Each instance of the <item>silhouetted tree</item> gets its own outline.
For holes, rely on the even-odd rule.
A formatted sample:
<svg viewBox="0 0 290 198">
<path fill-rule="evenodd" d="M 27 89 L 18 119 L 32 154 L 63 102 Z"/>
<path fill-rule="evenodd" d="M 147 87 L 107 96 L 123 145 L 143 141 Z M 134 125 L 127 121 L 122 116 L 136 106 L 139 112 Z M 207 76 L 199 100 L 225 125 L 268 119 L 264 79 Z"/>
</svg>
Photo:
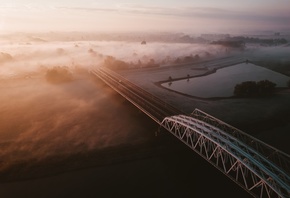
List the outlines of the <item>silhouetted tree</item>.
<svg viewBox="0 0 290 198">
<path fill-rule="evenodd" d="M 107 56 L 104 61 L 104 66 L 105 66 L 111 69 L 126 69 L 130 67 L 130 64 L 127 63 L 123 61 L 119 60 L 112 56 Z"/>
<path fill-rule="evenodd" d="M 8 53 L 6 53 L 0 52 L 0 62 L 11 61 L 13 60 L 13 57 Z"/>
<path fill-rule="evenodd" d="M 180 63 L 181 61 L 179 57 L 175 59 L 174 63 Z"/>
<path fill-rule="evenodd" d="M 73 80 L 73 78 L 72 74 L 69 70 L 68 67 L 62 66 L 58 66 L 47 70 L 46 76 L 45 76 L 47 81 L 51 83 L 60 83 L 67 82 Z"/>
<path fill-rule="evenodd" d="M 140 59 L 139 58 L 137 65 L 138 67 L 142 67 L 142 63 Z"/>
<path fill-rule="evenodd" d="M 58 48 L 57 47 L 56 52 L 58 55 L 63 55 L 65 52 L 66 51 L 62 48 Z"/>
<path fill-rule="evenodd" d="M 234 95 L 238 97 L 251 97 L 264 96 L 268 96 L 272 94 L 275 90 L 276 84 L 268 80 L 263 80 L 258 82 L 250 81 L 243 82 L 241 83 L 236 85 L 234 91 Z"/>
<path fill-rule="evenodd" d="M 192 62 L 194 59 L 192 55 L 188 56 L 185 56 L 183 60 L 183 62 Z"/>
<path fill-rule="evenodd" d="M 250 97 L 254 96 L 257 92 L 257 89 L 256 82 L 252 81 L 247 81 L 240 84 L 237 84 L 235 87 L 234 91 L 234 95 L 240 97 Z"/>
<path fill-rule="evenodd" d="M 260 96 L 266 96 L 270 95 L 274 92 L 276 85 L 276 84 L 268 80 L 264 80 L 257 82 L 257 85 L 258 93 L 256 93 Z"/>
</svg>

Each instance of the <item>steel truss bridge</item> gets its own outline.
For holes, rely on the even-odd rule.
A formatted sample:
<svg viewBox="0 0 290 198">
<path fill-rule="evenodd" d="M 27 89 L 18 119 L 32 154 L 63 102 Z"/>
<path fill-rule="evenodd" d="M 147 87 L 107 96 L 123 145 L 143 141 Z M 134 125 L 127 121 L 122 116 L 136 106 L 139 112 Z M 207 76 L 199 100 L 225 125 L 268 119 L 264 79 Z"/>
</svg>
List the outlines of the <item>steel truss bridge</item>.
<svg viewBox="0 0 290 198">
<path fill-rule="evenodd" d="M 266 198 L 271 198 L 275 197 L 282 198 L 290 197 L 290 156 L 287 154 L 259 140 L 200 110 L 196 109 L 189 115 L 187 115 L 132 83 L 120 75 L 106 68 L 99 68 L 90 72 L 95 75 L 130 102 L 160 125 L 166 129 L 177 138 L 240 186 L 254 197 Z"/>
</svg>

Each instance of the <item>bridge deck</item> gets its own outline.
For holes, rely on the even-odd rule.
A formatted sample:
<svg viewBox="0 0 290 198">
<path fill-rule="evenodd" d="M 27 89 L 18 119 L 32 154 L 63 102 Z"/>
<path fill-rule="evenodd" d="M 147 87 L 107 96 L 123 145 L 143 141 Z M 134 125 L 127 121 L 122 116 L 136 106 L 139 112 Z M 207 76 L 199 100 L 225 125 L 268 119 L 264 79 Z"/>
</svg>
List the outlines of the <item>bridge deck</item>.
<svg viewBox="0 0 290 198">
<path fill-rule="evenodd" d="M 261 197 L 290 197 L 290 156 L 278 150 L 219 120 L 210 115 L 196 109 L 190 116 L 183 115 L 184 113 L 137 86 L 120 75 L 112 71 L 105 68 L 99 68 L 91 72 L 95 75 L 151 118 L 170 132 L 230 178 L 254 196 Z"/>
<path fill-rule="evenodd" d="M 156 97 L 132 83 L 120 75 L 114 72 L 108 70 L 104 68 L 100 68 L 91 72 L 97 76 L 101 79 L 112 88 L 120 94 L 138 108 L 150 117 L 159 124 L 161 124 L 162 120 L 166 117 L 174 115 L 182 114 L 184 113 L 175 108 L 157 97 Z"/>
</svg>

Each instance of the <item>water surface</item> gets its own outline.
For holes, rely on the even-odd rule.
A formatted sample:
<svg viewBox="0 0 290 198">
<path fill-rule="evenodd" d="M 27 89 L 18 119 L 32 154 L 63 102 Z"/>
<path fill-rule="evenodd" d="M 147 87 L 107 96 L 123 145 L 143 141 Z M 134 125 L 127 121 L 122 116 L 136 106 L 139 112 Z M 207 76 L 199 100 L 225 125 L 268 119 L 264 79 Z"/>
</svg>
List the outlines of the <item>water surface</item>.
<svg viewBox="0 0 290 198">
<path fill-rule="evenodd" d="M 174 81 L 171 83 L 163 83 L 162 86 L 178 92 L 194 96 L 203 98 L 224 97 L 229 97 L 233 96 L 234 88 L 236 84 L 246 81 L 252 81 L 269 80 L 276 83 L 277 87 L 287 87 L 287 82 L 290 78 L 287 76 L 273 71 L 262 67 L 251 64 L 242 63 L 236 65 L 224 68 L 218 70 L 214 73 L 206 76 L 197 77 L 188 79 Z"/>
</svg>

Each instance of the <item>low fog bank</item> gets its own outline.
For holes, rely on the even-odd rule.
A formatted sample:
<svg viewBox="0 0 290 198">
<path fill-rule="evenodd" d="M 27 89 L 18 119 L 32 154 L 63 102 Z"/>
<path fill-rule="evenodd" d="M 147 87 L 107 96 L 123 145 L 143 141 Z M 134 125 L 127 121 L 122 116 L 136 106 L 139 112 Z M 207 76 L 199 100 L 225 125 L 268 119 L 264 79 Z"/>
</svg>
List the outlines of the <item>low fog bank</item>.
<svg viewBox="0 0 290 198">
<path fill-rule="evenodd" d="M 115 93 L 110 89 L 100 83 L 93 80 L 86 74 L 74 74 L 74 81 L 58 84 L 52 84 L 46 81 L 43 75 L 32 78 L 22 78 L 10 80 L 1 80 L 0 87 L 1 94 L 0 101 L 0 172 L 5 170 L 11 166 L 23 162 L 35 162 L 57 156 L 62 156 L 102 149 L 116 146 L 124 144 L 137 144 L 141 142 L 147 141 L 154 136 L 154 132 L 147 123 L 144 127 L 144 120 L 141 113 L 131 106 L 124 102 L 120 96 Z"/>
<path fill-rule="evenodd" d="M 141 62 L 145 64 L 153 60 L 158 64 L 165 60 L 169 62 L 183 57 L 197 57 L 201 58 L 218 56 L 224 53 L 223 47 L 200 44 L 180 43 L 166 43 L 154 42 L 143 45 L 139 42 L 115 41 L 48 41 L 42 38 L 29 37 L 29 41 L 24 34 L 23 38 L 14 39 L 8 37 L 0 41 L 1 46 L 0 55 L 0 170 L 4 171 L 13 165 L 25 161 L 31 162 L 46 159 L 55 156 L 69 155 L 77 153 L 84 153 L 88 151 L 103 149 L 125 144 L 135 144 L 146 141 L 152 137 L 156 129 L 152 129 L 149 122 L 144 124 L 144 115 L 139 113 L 136 109 L 129 106 L 113 91 L 92 80 L 87 71 L 104 64 L 109 57 L 129 64 Z M 65 75 L 65 79 L 59 79 L 54 76 L 59 72 Z"/>
<path fill-rule="evenodd" d="M 271 51 L 271 57 L 275 54 L 279 55 L 282 50 L 289 52 L 289 45 L 284 37 L 288 39 L 287 35 L 271 36 L 262 39 L 257 36 L 253 37 L 241 36 L 232 36 L 228 34 L 213 34 L 189 35 L 182 33 L 91 33 L 73 32 L 69 33 L 53 32 L 47 33 L 18 33 L 7 35 L 0 35 L 0 78 L 26 74 L 40 71 L 44 71 L 55 66 L 66 66 L 72 68 L 79 67 L 89 69 L 98 65 L 102 65 L 108 57 L 118 60 L 117 64 L 123 64 L 123 68 L 157 67 L 175 64 L 191 63 L 237 54 L 246 54 L 255 60 L 257 54 L 264 54 L 257 59 L 269 58 L 267 51 Z M 279 61 L 283 64 L 290 61 L 282 59 L 284 60 Z M 273 41 L 277 41 L 284 40 L 286 44 Z M 121 69 L 114 65 L 113 69 Z M 274 67 L 279 66 L 275 63 Z"/>
<path fill-rule="evenodd" d="M 70 33 L 52 32 L 47 33 L 17 33 L 4 35 L 0 35 L 0 78 L 4 76 L 10 76 L 42 70 L 56 66 L 63 66 L 89 68 L 93 66 L 100 65 L 106 57 L 113 57 L 118 60 L 126 62 L 131 68 L 153 66 L 164 66 L 177 63 L 177 64 L 215 58 L 221 56 L 231 55 L 233 53 L 239 52 L 244 49 L 235 48 L 228 46 L 212 44 L 212 40 L 206 37 L 200 37 L 191 36 L 181 33 L 117 33 L 88 33 L 74 32 Z M 218 36 L 216 38 L 224 38 Z"/>
<path fill-rule="evenodd" d="M 141 44 L 142 37 L 139 41 L 100 41 L 85 39 L 75 40 L 69 39 L 65 40 L 51 40 L 39 37 L 28 37 L 24 35 L 25 38 L 1 37 L 0 42 L 0 132 L 0 171 L 5 170 L 14 164 L 24 161 L 34 161 L 46 159 L 52 156 L 61 155 L 66 155 L 98 149 L 102 149 L 124 144 L 137 144 L 148 140 L 154 132 L 146 122 L 145 126 L 142 114 L 138 114 L 135 108 L 131 108 L 113 91 L 92 80 L 88 74 L 89 70 L 104 64 L 108 60 L 119 60 L 115 63 L 124 63 L 130 67 L 151 66 L 166 66 L 172 64 L 198 61 L 248 52 L 259 51 L 255 49 L 234 49 L 219 45 L 213 45 L 205 43 L 192 43 L 158 42 L 154 41 Z M 69 80 L 53 83 L 46 78 L 55 68 L 64 69 L 69 72 Z M 266 49 L 282 49 L 282 46 L 274 48 L 270 47 Z M 290 50 L 288 45 L 285 49 Z"/>
<path fill-rule="evenodd" d="M 249 52 L 247 55 L 250 60 L 254 63 L 280 73 L 290 76 L 290 55 L 289 57 L 290 51 L 290 45 L 285 46 L 264 47 L 251 46 L 248 50 Z"/>
<path fill-rule="evenodd" d="M 229 53 L 225 47 L 213 45 L 203 44 L 173 43 L 147 43 L 146 45 L 142 45 L 138 42 L 126 42 L 89 41 L 85 42 L 54 42 L 22 44 L 16 44 L 12 45 L 8 44 L 2 44 L 0 51 L 0 78 L 5 78 L 37 72 L 44 71 L 55 66 L 66 66 L 73 69 L 78 68 L 84 68 L 88 70 L 94 67 L 102 64 L 107 57 L 114 57 L 115 59 L 123 61 L 131 65 L 131 68 L 152 66 L 152 63 L 158 66 L 164 66 L 176 63 L 192 62 L 204 59 L 219 57 Z"/>
<path fill-rule="evenodd" d="M 35 44 L 20 44 L 14 45 L 6 44 L 2 44 L 0 55 L 0 78 L 3 78 L 27 75 L 35 73 L 44 72 L 48 69 L 57 66 L 66 66 L 72 69 L 80 68 L 85 69 L 89 69 L 93 65 L 97 64 L 102 60 L 95 54 L 90 54 L 89 49 L 88 43 L 85 47 L 81 48 L 76 47 L 74 43 L 49 43 L 41 44 L 37 43 Z"/>
</svg>

